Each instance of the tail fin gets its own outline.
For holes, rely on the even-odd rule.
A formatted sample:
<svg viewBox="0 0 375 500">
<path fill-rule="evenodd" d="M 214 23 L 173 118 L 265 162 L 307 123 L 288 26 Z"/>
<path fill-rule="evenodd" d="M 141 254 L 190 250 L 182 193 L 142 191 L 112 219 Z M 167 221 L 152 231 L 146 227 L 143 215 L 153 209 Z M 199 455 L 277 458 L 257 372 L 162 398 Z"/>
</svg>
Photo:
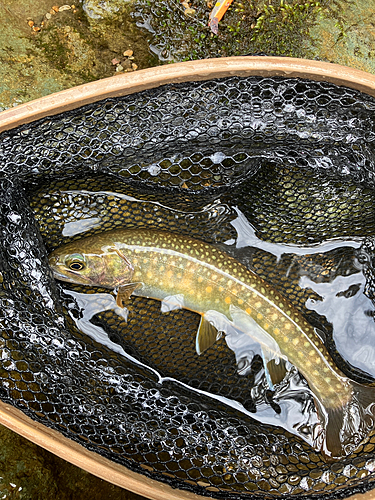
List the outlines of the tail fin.
<svg viewBox="0 0 375 500">
<path fill-rule="evenodd" d="M 375 387 L 365 386 L 350 380 L 352 391 L 352 399 L 340 408 L 329 408 L 316 401 L 318 412 L 321 422 L 321 432 L 315 437 L 314 447 L 320 450 L 327 460 L 337 460 L 353 452 L 369 434 L 375 427 Z"/>
</svg>

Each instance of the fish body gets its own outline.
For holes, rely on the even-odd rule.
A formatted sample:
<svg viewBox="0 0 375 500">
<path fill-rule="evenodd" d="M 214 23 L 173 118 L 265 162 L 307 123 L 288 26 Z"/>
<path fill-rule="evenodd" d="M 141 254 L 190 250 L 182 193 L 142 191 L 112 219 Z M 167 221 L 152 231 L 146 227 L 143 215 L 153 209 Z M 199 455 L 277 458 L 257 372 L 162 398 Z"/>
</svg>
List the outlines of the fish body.
<svg viewBox="0 0 375 500">
<path fill-rule="evenodd" d="M 199 240 L 173 233 L 151 230 L 124 230 L 109 231 L 69 243 L 52 252 L 49 261 L 56 278 L 75 283 L 118 289 L 117 303 L 124 306 L 132 293 L 140 296 L 161 300 L 164 311 L 179 307 L 194 311 L 203 317 L 197 336 L 197 352 L 201 352 L 216 341 L 217 330 L 225 330 L 229 324 L 257 340 L 261 345 L 266 368 L 268 361 L 274 358 L 288 359 L 306 379 L 313 394 L 324 431 L 315 445 L 329 458 L 338 458 L 353 450 L 374 426 L 371 408 L 375 400 L 375 389 L 358 384 L 347 377 L 336 367 L 323 343 L 299 311 L 293 307 L 282 295 L 238 261 L 216 247 Z M 342 434 L 344 427 L 351 432 L 351 446 L 345 446 Z"/>
</svg>

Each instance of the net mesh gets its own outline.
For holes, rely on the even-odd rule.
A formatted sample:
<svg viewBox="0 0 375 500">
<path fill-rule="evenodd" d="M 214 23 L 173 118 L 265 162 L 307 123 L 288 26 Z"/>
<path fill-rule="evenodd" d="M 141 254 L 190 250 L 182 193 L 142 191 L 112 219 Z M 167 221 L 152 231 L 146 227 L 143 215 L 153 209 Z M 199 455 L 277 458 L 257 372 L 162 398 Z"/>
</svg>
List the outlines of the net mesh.
<svg viewBox="0 0 375 500">
<path fill-rule="evenodd" d="M 305 442 L 282 429 L 260 423 L 232 407 L 201 393 L 197 389 L 234 399 L 253 412 L 256 405 L 250 394 L 263 363 L 255 355 L 245 377 L 238 375 L 234 358 L 223 338 L 199 358 L 195 352 L 195 336 L 200 317 L 184 309 L 161 315 L 158 302 L 138 297 L 132 300 L 127 324 L 112 311 L 102 311 L 91 320 L 141 365 L 83 334 L 74 321 L 81 313 L 73 295 L 53 279 L 48 265 L 47 254 L 62 243 L 80 236 L 77 220 L 89 235 L 115 227 L 148 227 L 178 231 L 218 245 L 237 237 L 233 226 L 237 205 L 254 224 L 259 237 L 268 242 L 317 243 L 333 237 L 355 236 L 368 238 L 358 252 L 349 247 L 307 256 L 286 254 L 278 261 L 259 248 L 235 256 L 283 292 L 310 322 L 325 332 L 327 346 L 338 367 L 355 380 L 372 383 L 371 377 L 347 364 L 336 351 L 329 324 L 304 307 L 308 295 L 297 282 L 302 268 L 316 281 L 328 281 L 341 274 L 354 272 L 355 261 L 373 249 L 374 222 L 374 99 L 356 91 L 326 83 L 283 78 L 233 77 L 214 81 L 171 85 L 116 99 L 109 99 L 1 133 L 0 151 L 1 282 L 0 295 L 1 398 L 32 417 L 107 458 L 173 486 L 216 498 L 271 498 L 282 495 L 304 498 L 337 498 L 372 487 L 375 476 L 375 434 L 370 435 L 355 453 L 338 462 L 328 463 Z M 369 282 L 367 290 L 374 286 L 370 264 L 364 271 Z M 72 286 L 70 292 L 101 292 Z M 288 278 L 279 281 L 280 269 L 288 269 Z M 270 393 L 268 403 L 278 411 Z"/>
</svg>

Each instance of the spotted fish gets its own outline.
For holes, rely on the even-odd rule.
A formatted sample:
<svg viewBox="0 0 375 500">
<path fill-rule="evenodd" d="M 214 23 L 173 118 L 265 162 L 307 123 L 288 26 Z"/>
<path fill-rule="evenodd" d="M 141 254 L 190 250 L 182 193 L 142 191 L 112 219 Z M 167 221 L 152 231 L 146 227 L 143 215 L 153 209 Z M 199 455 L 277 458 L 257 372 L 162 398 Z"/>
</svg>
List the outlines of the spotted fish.
<svg viewBox="0 0 375 500">
<path fill-rule="evenodd" d="M 80 239 L 62 246 L 51 253 L 49 261 L 55 277 L 60 280 L 87 285 L 106 287 L 117 291 L 117 304 L 124 309 L 132 294 L 162 301 L 162 312 L 178 308 L 190 309 L 202 316 L 196 340 L 197 353 L 201 353 L 215 342 L 219 332 L 227 332 L 232 328 L 245 333 L 260 343 L 270 386 L 280 380 L 285 373 L 282 368 L 285 359 L 294 365 L 305 378 L 313 394 L 320 421 L 320 431 L 314 438 L 314 447 L 329 459 L 338 459 L 353 451 L 374 427 L 375 388 L 359 384 L 349 379 L 336 367 L 324 345 L 312 327 L 296 309 L 277 291 L 235 259 L 214 246 L 189 237 L 162 231 L 143 229 L 133 230 L 119 229 Z"/>
</svg>

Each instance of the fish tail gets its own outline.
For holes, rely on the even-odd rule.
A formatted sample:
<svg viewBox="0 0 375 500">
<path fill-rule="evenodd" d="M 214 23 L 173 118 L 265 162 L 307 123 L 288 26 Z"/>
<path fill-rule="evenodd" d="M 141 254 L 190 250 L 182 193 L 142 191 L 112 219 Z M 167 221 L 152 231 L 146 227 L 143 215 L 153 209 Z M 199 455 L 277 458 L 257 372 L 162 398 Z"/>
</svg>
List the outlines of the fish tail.
<svg viewBox="0 0 375 500">
<path fill-rule="evenodd" d="M 375 387 L 367 386 L 352 381 L 348 382 L 350 385 L 352 393 L 351 398 L 344 404 L 341 407 L 317 404 L 318 412 L 322 425 L 322 430 L 316 438 L 315 447 L 320 450 L 327 460 L 336 460 L 348 455 L 354 451 L 367 438 L 369 434 L 375 427 Z"/>
</svg>

